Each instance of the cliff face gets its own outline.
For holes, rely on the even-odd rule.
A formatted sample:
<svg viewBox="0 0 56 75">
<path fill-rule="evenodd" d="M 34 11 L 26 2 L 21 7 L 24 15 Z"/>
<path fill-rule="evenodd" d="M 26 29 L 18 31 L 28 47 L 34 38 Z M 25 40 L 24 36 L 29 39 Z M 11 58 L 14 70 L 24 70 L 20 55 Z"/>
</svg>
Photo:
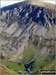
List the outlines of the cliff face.
<svg viewBox="0 0 56 75">
<path fill-rule="evenodd" d="M 37 55 L 38 59 L 37 57 L 38 60 L 40 56 L 42 56 L 47 57 L 43 60 L 48 59 L 46 58 L 50 56 L 54 57 L 54 43 L 55 45 L 56 39 L 56 33 L 55 35 L 56 31 L 56 27 L 55 18 L 56 20 L 55 14 L 55 10 L 49 9 L 45 7 L 42 7 L 37 5 L 29 4 L 28 2 L 28 4 L 25 2 L 21 2 L 23 3 L 18 3 L 7 7 L 1 8 L 0 19 L 0 47 L 1 55 L 2 59 L 14 61 L 17 60 L 15 61 L 19 61 L 21 60 L 25 62 L 30 61 L 32 60 L 30 59 L 34 59 L 35 60 L 34 56 Z M 29 54 L 30 54 L 30 57 L 26 56 Z M 55 58 L 51 58 L 52 61 Z M 38 61 L 37 59 L 36 62 Z M 55 42 L 54 41 L 55 39 Z"/>
</svg>

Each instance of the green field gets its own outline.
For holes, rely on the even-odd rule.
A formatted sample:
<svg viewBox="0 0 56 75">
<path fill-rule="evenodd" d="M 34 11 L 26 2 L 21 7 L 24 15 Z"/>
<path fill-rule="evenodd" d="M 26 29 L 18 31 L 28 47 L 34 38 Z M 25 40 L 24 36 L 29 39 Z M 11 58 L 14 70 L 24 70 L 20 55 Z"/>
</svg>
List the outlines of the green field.
<svg viewBox="0 0 56 75">
<path fill-rule="evenodd" d="M 18 62 L 6 61 L 2 60 L 1 63 L 5 65 L 7 67 L 12 70 L 16 71 L 20 70 L 18 71 L 25 71 L 25 69 L 23 65 L 22 66 L 17 63 Z"/>
<path fill-rule="evenodd" d="M 37 59 L 36 60 L 33 65 L 33 70 L 55 70 L 55 62 L 54 58 L 50 57 L 52 56 L 48 56 L 46 57 L 40 57 Z"/>
</svg>

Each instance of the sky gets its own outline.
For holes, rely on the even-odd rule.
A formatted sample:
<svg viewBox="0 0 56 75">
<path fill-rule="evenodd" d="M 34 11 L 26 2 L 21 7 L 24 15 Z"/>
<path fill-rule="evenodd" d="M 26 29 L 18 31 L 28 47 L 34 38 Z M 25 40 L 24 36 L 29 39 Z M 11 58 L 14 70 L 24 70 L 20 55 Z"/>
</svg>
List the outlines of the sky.
<svg viewBox="0 0 56 75">
<path fill-rule="evenodd" d="M 1 7 L 7 6 L 13 4 L 24 1 L 26 0 L 1 0 Z M 48 3 L 55 4 L 55 0 L 41 0 Z"/>
<path fill-rule="evenodd" d="M 13 4 L 24 1 L 26 0 L 2 0 L 1 3 L 1 7 L 7 6 Z"/>
<path fill-rule="evenodd" d="M 56 1 L 56 0 L 42 0 L 45 2 L 50 3 L 55 5 Z"/>
</svg>

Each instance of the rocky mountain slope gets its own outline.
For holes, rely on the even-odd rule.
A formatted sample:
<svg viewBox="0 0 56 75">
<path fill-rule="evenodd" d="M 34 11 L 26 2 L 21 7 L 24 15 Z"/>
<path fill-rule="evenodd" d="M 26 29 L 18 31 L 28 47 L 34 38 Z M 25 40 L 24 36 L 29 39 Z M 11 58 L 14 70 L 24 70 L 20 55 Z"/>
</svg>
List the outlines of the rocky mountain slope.
<svg viewBox="0 0 56 75">
<path fill-rule="evenodd" d="M 49 8 L 44 7 L 33 4 L 30 4 L 26 2 L 23 2 L 19 3 L 9 6 L 2 8 L 1 7 L 0 20 L 0 53 L 1 53 L 0 55 L 2 59 L 12 61 L 17 61 L 17 62 L 21 61 L 27 63 L 33 59 L 34 60 L 34 64 L 32 65 L 35 65 L 34 70 L 36 66 L 35 64 L 36 62 L 40 62 L 40 67 L 41 65 L 41 61 L 39 61 L 39 60 L 41 56 L 45 59 L 41 59 L 46 65 L 46 61 L 50 59 L 47 58 L 50 58 L 51 67 L 53 67 L 54 62 L 53 64 L 51 63 L 55 61 L 54 60 L 55 54 L 55 49 L 56 43 L 55 45 L 56 39 L 56 29 L 55 31 L 56 27 L 56 25 L 55 18 L 56 20 L 55 14 L 55 10 L 53 10 Z M 34 59 L 35 54 L 36 56 Z M 43 62 L 43 64 L 42 67 L 44 64 Z M 44 67 L 43 70 L 45 67 L 44 65 Z"/>
</svg>

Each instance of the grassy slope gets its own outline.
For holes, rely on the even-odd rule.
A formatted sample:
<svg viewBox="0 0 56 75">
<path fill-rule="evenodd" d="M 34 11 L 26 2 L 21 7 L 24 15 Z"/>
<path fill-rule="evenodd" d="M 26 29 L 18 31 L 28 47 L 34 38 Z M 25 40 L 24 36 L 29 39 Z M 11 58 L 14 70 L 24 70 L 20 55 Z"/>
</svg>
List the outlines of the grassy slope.
<svg viewBox="0 0 56 75">
<path fill-rule="evenodd" d="M 54 61 L 55 63 L 54 58 L 53 56 L 47 56 L 45 57 L 41 56 L 39 57 L 35 60 L 35 61 L 33 65 L 33 70 L 42 70 L 40 69 L 45 70 L 55 70 L 55 68 L 54 65 L 55 67 Z M 25 62 L 30 60 L 33 56 L 31 55 L 34 55 L 33 48 L 34 50 L 34 46 L 30 47 L 32 48 L 27 47 L 27 50 L 24 54 L 24 60 Z M 30 56 L 31 56 L 31 57 L 30 58 Z M 53 58 L 52 59 L 52 57 L 53 57 Z"/>
<path fill-rule="evenodd" d="M 33 68 L 31 69 L 36 70 L 42 70 L 40 69 L 45 70 L 55 70 L 55 63 L 54 59 L 55 61 L 54 57 L 55 59 L 54 54 L 52 55 L 53 54 L 47 56 L 43 56 L 45 57 L 41 56 L 37 57 L 33 65 L 32 64 Z M 31 60 L 31 58 L 33 58 L 35 54 L 35 50 L 40 46 L 41 41 L 42 40 L 38 39 L 38 44 L 39 45 L 35 46 L 31 44 L 29 44 L 24 53 L 23 61 L 24 60 L 26 62 Z M 33 41 L 32 40 L 32 42 L 33 42 Z"/>
<path fill-rule="evenodd" d="M 24 66 L 20 66 L 17 62 L 7 61 L 2 60 L 1 63 L 2 63 L 10 69 L 16 71 L 14 70 L 21 71 L 25 71 L 25 70 Z"/>
<path fill-rule="evenodd" d="M 55 63 L 54 59 L 51 58 L 53 57 L 48 56 L 46 57 L 40 57 L 37 59 L 36 60 L 33 66 L 33 70 L 55 70 Z"/>
<path fill-rule="evenodd" d="M 39 46 L 41 42 L 41 38 L 37 37 L 39 38 L 35 38 L 33 35 L 32 38 L 31 43 L 30 41 L 27 47 L 24 52 L 23 57 L 23 61 L 26 62 L 30 61 L 35 55 L 36 54 L 36 50 Z M 35 40 L 36 42 L 38 39 L 38 45 L 36 47 L 34 44 Z"/>
<path fill-rule="evenodd" d="M 34 53 L 35 53 L 33 45 L 28 44 L 30 45 L 25 49 L 23 57 L 23 61 L 27 63 L 29 61 L 34 57 Z"/>
<path fill-rule="evenodd" d="M 7 75 L 5 74 L 9 75 L 7 74 L 14 75 L 19 75 L 17 73 L 12 70 L 9 69 L 3 65 L 0 65 L 0 72 L 1 70 L 0 74 L 3 75 Z"/>
</svg>

